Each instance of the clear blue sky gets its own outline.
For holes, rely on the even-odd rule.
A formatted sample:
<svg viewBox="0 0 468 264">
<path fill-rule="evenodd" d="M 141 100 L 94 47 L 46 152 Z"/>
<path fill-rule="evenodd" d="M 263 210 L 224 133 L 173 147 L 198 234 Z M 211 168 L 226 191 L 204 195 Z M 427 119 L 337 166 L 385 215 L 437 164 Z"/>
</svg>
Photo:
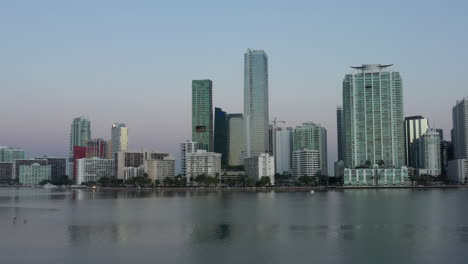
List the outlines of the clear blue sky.
<svg viewBox="0 0 468 264">
<path fill-rule="evenodd" d="M 64 156 L 67 152 L 70 124 L 73 117 L 84 115 L 91 117 L 93 137 L 109 138 L 112 122 L 125 122 L 129 127 L 131 149 L 153 149 L 178 153 L 178 143 L 190 138 L 190 112 L 191 80 L 208 78 L 214 81 L 214 104 L 230 112 L 242 112 L 243 84 L 243 54 L 247 48 L 264 49 L 269 56 L 270 96 L 270 118 L 277 117 L 294 126 L 306 121 L 320 122 L 328 129 L 330 162 L 336 160 L 336 131 L 335 106 L 341 104 L 341 84 L 343 76 L 350 71 L 349 66 L 367 63 L 393 63 L 404 79 L 405 115 L 424 115 L 430 119 L 431 125 L 444 128 L 447 138 L 451 124 L 451 109 L 457 100 L 467 96 L 468 26 L 467 1 L 246 1 L 115 1 L 27 1 L 0 1 L 0 145 L 23 147 L 29 156 L 42 155 Z"/>
</svg>

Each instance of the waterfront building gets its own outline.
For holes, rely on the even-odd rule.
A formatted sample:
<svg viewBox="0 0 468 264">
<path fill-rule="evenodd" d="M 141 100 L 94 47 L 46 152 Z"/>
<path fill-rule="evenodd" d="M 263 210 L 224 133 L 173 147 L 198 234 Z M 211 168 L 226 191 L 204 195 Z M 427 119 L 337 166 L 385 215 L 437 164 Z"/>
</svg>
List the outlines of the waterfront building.
<svg viewBox="0 0 468 264">
<path fill-rule="evenodd" d="M 96 138 L 98 139 L 93 139 L 88 141 L 87 143 L 86 150 L 86 158 L 98 158 L 105 159 L 111 156 L 108 152 L 109 149 L 107 141 L 101 138 Z"/>
<path fill-rule="evenodd" d="M 0 162 L 12 162 L 17 159 L 23 159 L 25 158 L 25 154 L 24 150 L 16 148 L 2 147 L 0 145 Z"/>
<path fill-rule="evenodd" d="M 429 127 L 429 123 L 428 119 L 421 116 L 411 116 L 405 118 L 404 124 L 405 144 L 405 149 L 406 165 L 414 168 L 418 168 L 418 157 L 416 156 L 418 152 L 418 148 L 416 144 L 413 144 L 415 140 L 419 139 L 426 132 Z"/>
<path fill-rule="evenodd" d="M 417 154 L 412 156 L 417 158 L 416 167 L 418 170 L 418 174 L 421 175 L 425 174 L 433 176 L 437 176 L 441 175 L 440 147 L 440 136 L 438 132 L 434 129 L 429 128 L 426 132 L 412 143 L 417 146 Z"/>
<path fill-rule="evenodd" d="M 316 150 L 304 149 L 300 150 L 296 150 L 292 152 L 292 162 L 293 164 L 292 169 L 292 175 L 298 178 L 303 176 L 308 177 L 312 177 L 317 176 L 321 172 L 320 161 L 320 152 Z"/>
<path fill-rule="evenodd" d="M 78 165 L 77 161 L 80 159 L 86 158 L 86 152 L 87 148 L 86 147 L 78 146 L 74 146 L 73 149 L 73 156 L 72 160 L 73 164 L 72 174 L 72 178 L 76 183 L 77 179 L 77 173 Z"/>
<path fill-rule="evenodd" d="M 212 92 L 212 80 L 193 80 L 192 83 L 192 140 L 199 143 L 201 145 L 201 149 L 207 150 L 208 152 L 213 151 L 213 115 Z"/>
<path fill-rule="evenodd" d="M 121 170 L 121 178 L 117 178 L 126 181 L 132 178 L 139 177 L 143 177 L 145 172 L 145 168 L 144 165 L 140 165 L 142 166 L 134 167 L 123 167 Z"/>
<path fill-rule="evenodd" d="M 228 121 L 227 114 L 220 108 L 215 108 L 215 120 L 214 127 L 215 125 L 214 134 L 214 152 L 222 154 L 221 161 L 222 167 L 225 167 L 228 163 Z"/>
<path fill-rule="evenodd" d="M 174 157 L 169 155 L 169 156 L 162 157 L 162 159 L 157 159 L 145 160 L 145 169 L 147 173 L 149 178 L 154 182 L 155 180 L 159 180 L 161 182 L 166 178 L 174 178 L 175 176 L 175 159 Z"/>
<path fill-rule="evenodd" d="M 384 186 L 407 185 L 410 183 L 409 175 L 409 171 L 407 167 L 403 166 L 399 168 L 379 168 L 377 164 L 372 168 L 356 168 L 352 169 L 346 168 L 344 170 L 344 185 L 369 186 Z"/>
<path fill-rule="evenodd" d="M 23 165 L 19 166 L 19 184 L 28 185 L 37 185 L 46 180 L 51 182 L 51 166 L 49 165 L 41 165 L 38 163 L 34 163 L 30 165 Z"/>
<path fill-rule="evenodd" d="M 234 114 L 229 114 L 228 117 L 228 166 L 239 166 L 243 165 L 244 158 L 245 152 L 245 126 L 244 122 L 243 115 L 239 113 Z"/>
<path fill-rule="evenodd" d="M 441 141 L 440 149 L 441 155 L 440 160 L 441 158 L 441 163 L 442 175 L 447 175 L 447 173 L 448 161 L 454 159 L 453 146 L 452 142 L 443 140 L 444 141 Z"/>
<path fill-rule="evenodd" d="M 77 175 L 76 184 L 80 185 L 80 184 L 88 182 L 97 182 L 101 178 L 105 177 L 110 178 L 115 178 L 115 159 L 104 159 L 95 157 L 93 158 L 85 158 L 77 160 Z"/>
<path fill-rule="evenodd" d="M 345 166 L 344 161 L 340 160 L 334 163 L 334 176 L 337 177 L 342 178 L 344 175 L 344 170 Z"/>
<path fill-rule="evenodd" d="M 344 159 L 344 154 L 343 156 L 344 151 L 343 149 L 345 144 L 344 143 L 343 123 L 343 113 L 342 106 L 338 106 L 336 111 L 337 125 L 337 145 L 338 157 L 338 161 L 343 161 Z"/>
<path fill-rule="evenodd" d="M 20 172 L 20 166 L 28 166 L 32 165 L 36 163 L 42 166 L 44 166 L 48 165 L 46 159 L 41 159 L 18 159 L 13 161 L 13 179 L 16 181 L 18 181 Z"/>
<path fill-rule="evenodd" d="M 191 141 L 187 141 L 180 144 L 181 148 L 181 174 L 185 176 L 187 173 L 186 155 L 190 153 L 194 153 L 198 151 L 196 150 L 202 149 L 202 145 L 197 142 Z"/>
<path fill-rule="evenodd" d="M 212 152 L 208 152 L 205 150 L 197 150 L 196 152 L 186 153 L 186 177 L 188 181 L 192 178 L 193 179 L 198 176 L 203 175 L 213 177 L 218 177 L 221 173 L 221 154 Z"/>
<path fill-rule="evenodd" d="M 52 184 L 62 180 L 61 179 L 62 177 L 67 176 L 66 171 L 67 163 L 67 159 L 65 158 L 49 157 L 46 156 L 42 157 L 38 157 L 34 159 L 42 160 L 46 160 L 47 162 L 46 164 L 51 166 L 51 180 Z"/>
<path fill-rule="evenodd" d="M 327 150 L 327 134 L 326 129 L 318 124 L 311 122 L 307 122 L 293 129 L 293 151 L 304 150 L 313 150 L 318 151 L 319 155 L 320 174 L 324 175 L 328 175 Z M 294 162 L 293 164 L 293 170 L 294 168 Z"/>
<path fill-rule="evenodd" d="M 262 177 L 266 177 L 270 178 L 271 185 L 275 185 L 275 177 L 274 179 L 275 172 L 274 161 L 274 157 L 267 153 L 262 153 L 258 155 L 246 158 L 244 162 L 246 176 L 250 177 L 257 181 L 261 179 Z"/>
<path fill-rule="evenodd" d="M 452 108 L 452 116 L 453 128 L 452 132 L 453 138 L 452 136 L 452 141 L 454 148 L 454 159 L 468 159 L 468 97 L 464 98 L 464 99 L 457 101 L 456 105 Z"/>
<path fill-rule="evenodd" d="M 243 176 L 245 175 L 245 171 L 229 170 L 223 170 L 220 176 L 220 180 L 222 183 L 226 183 L 228 181 L 235 181 L 237 180 L 239 176 Z"/>
<path fill-rule="evenodd" d="M 126 180 L 130 178 L 135 175 L 138 176 L 142 176 L 144 172 L 144 152 L 120 151 L 115 154 L 115 167 L 117 178 Z M 143 171 L 138 170 L 139 167 L 143 168 Z"/>
<path fill-rule="evenodd" d="M 76 146 L 86 147 L 87 146 L 87 142 L 91 139 L 91 124 L 88 118 L 86 117 L 78 117 L 73 119 L 73 121 L 71 125 L 70 138 L 70 154 L 73 154 L 73 147 Z"/>
<path fill-rule="evenodd" d="M 266 53 L 262 50 L 252 50 L 248 49 L 244 56 L 244 113 L 246 148 L 246 157 L 250 157 L 258 155 L 262 153 L 268 153 L 270 149 L 269 144 L 269 119 L 268 96 L 268 58 Z"/>
<path fill-rule="evenodd" d="M 276 130 L 275 145 L 274 143 L 275 149 L 274 153 L 275 165 L 275 172 L 282 174 L 287 174 L 291 173 L 291 159 L 293 135 L 291 126 L 284 128 L 277 128 Z"/>
<path fill-rule="evenodd" d="M 0 182 L 1 184 L 10 183 L 13 179 L 13 163 L 11 162 L 0 162 Z"/>
<path fill-rule="evenodd" d="M 468 182 L 468 160 L 466 159 L 457 159 L 453 160 L 449 160 L 448 163 L 448 178 L 450 182 L 458 184 L 467 184 Z"/>
<path fill-rule="evenodd" d="M 346 75 L 343 81 L 343 128 L 345 136 L 344 156 L 345 166 L 352 169 L 357 167 L 372 166 L 383 162 L 388 167 L 400 168 L 405 165 L 404 134 L 403 128 L 404 124 L 403 109 L 403 84 L 399 73 L 388 68 L 393 65 L 368 64 L 353 68 L 355 72 Z"/>
<path fill-rule="evenodd" d="M 128 129 L 125 123 L 115 123 L 112 125 L 111 132 L 111 140 L 113 157 L 115 153 L 128 150 Z"/>
</svg>

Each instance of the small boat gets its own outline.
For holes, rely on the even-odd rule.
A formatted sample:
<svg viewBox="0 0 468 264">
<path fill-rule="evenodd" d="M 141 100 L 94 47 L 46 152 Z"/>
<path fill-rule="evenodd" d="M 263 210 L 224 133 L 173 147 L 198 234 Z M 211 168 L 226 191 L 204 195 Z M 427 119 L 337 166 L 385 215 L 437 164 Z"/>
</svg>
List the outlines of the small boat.
<svg viewBox="0 0 468 264">
<path fill-rule="evenodd" d="M 314 194 L 315 192 L 316 191 L 312 190 L 311 189 L 310 194 Z"/>
<path fill-rule="evenodd" d="M 57 188 L 57 186 L 49 183 L 46 184 L 42 187 L 48 189 Z"/>
</svg>

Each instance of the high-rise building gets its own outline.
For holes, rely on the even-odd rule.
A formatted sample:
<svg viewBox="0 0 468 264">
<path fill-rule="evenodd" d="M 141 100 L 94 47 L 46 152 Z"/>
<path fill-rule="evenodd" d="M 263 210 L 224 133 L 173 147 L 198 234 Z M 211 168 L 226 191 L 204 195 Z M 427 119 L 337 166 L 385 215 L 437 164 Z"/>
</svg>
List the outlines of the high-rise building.
<svg viewBox="0 0 468 264">
<path fill-rule="evenodd" d="M 74 118 L 72 124 L 71 123 L 70 140 L 70 154 L 73 154 L 73 147 L 76 146 L 86 147 L 87 146 L 87 142 L 91 139 L 91 124 L 88 118 L 86 117 L 77 117 L 79 118 Z"/>
<path fill-rule="evenodd" d="M 115 153 L 115 168 L 116 174 L 118 179 L 122 179 L 126 180 L 134 176 L 143 176 L 139 174 L 144 172 L 144 152 L 138 152 L 123 151 Z M 126 175 L 131 173 L 131 176 Z M 132 172 L 137 172 L 135 173 Z"/>
<path fill-rule="evenodd" d="M 11 162 L 0 162 L 0 183 L 4 184 L 7 183 L 11 182 L 13 179 L 13 163 Z"/>
<path fill-rule="evenodd" d="M 72 172 L 72 178 L 76 183 L 77 179 L 78 161 L 80 159 L 86 158 L 86 152 L 87 148 L 86 147 L 78 146 L 74 146 L 73 149 L 73 156 L 72 161 L 73 165 Z"/>
<path fill-rule="evenodd" d="M 425 174 L 433 176 L 437 176 L 441 175 L 440 147 L 440 136 L 438 132 L 434 129 L 428 128 L 426 132 L 412 143 L 417 147 L 417 155 L 416 153 L 417 160 L 415 168 L 417 168 L 419 175 Z"/>
<path fill-rule="evenodd" d="M 15 148 L 3 147 L 0 146 L 0 162 L 12 162 L 17 159 L 23 159 L 25 158 L 25 154 L 24 150 Z"/>
<path fill-rule="evenodd" d="M 202 149 L 209 151 L 213 151 L 213 120 L 212 85 L 212 80 L 193 80 L 192 83 L 192 140 L 201 144 Z"/>
<path fill-rule="evenodd" d="M 468 97 L 464 98 L 464 99 L 457 101 L 456 105 L 452 108 L 453 132 L 452 130 L 453 135 L 452 142 L 454 146 L 454 159 L 468 159 Z"/>
<path fill-rule="evenodd" d="M 41 165 L 38 163 L 34 163 L 30 165 L 23 165 L 19 166 L 19 183 L 25 185 L 36 185 L 46 180 L 49 181 L 51 180 L 51 166 L 49 165 Z"/>
<path fill-rule="evenodd" d="M 212 152 L 208 152 L 205 150 L 197 150 L 196 152 L 186 153 L 186 177 L 188 181 L 192 178 L 193 179 L 198 176 L 203 175 L 213 177 L 218 177 L 221 173 L 221 154 Z"/>
<path fill-rule="evenodd" d="M 215 108 L 214 139 L 214 152 L 222 154 L 221 163 L 223 167 L 227 165 L 228 161 L 228 123 L 227 114 L 220 108 Z"/>
<path fill-rule="evenodd" d="M 287 127 L 285 128 L 279 128 L 276 130 L 274 158 L 275 158 L 275 172 L 282 174 L 287 174 L 291 173 L 291 158 L 293 138 L 292 127 Z"/>
<path fill-rule="evenodd" d="M 448 161 L 448 164 L 447 175 L 450 182 L 460 184 L 467 184 L 468 182 L 468 160 L 466 159 L 454 159 L 456 160 L 452 160 Z"/>
<path fill-rule="evenodd" d="M 337 121 L 337 145 L 338 157 L 338 161 L 343 161 L 344 159 L 344 154 L 343 156 L 344 151 L 343 149 L 345 145 L 344 142 L 343 123 L 343 115 L 342 106 L 338 106 L 336 111 Z"/>
<path fill-rule="evenodd" d="M 51 165 L 51 180 L 52 184 L 55 184 L 63 181 L 61 181 L 66 174 L 67 159 L 65 158 L 50 157 L 44 156 L 45 157 L 41 157 L 35 158 L 41 160 L 45 159 L 47 161 L 47 165 Z"/>
<path fill-rule="evenodd" d="M 180 144 L 181 146 L 181 174 L 185 176 L 187 172 L 186 155 L 190 153 L 194 153 L 198 151 L 196 150 L 202 149 L 202 145 L 197 142 L 189 141 L 187 141 Z"/>
<path fill-rule="evenodd" d="M 303 149 L 299 150 L 293 151 L 292 156 L 292 160 L 293 166 L 292 172 L 293 176 L 298 178 L 303 176 L 308 177 L 312 177 L 317 176 L 321 169 L 320 166 L 320 152 L 316 150 Z"/>
<path fill-rule="evenodd" d="M 451 141 L 447 141 L 443 140 L 445 141 L 441 141 L 440 149 L 441 155 L 440 160 L 441 158 L 441 165 L 442 173 L 443 175 L 447 175 L 448 169 L 448 163 L 449 161 L 454 159 L 453 150 L 453 145 Z"/>
<path fill-rule="evenodd" d="M 235 114 L 229 114 L 228 117 L 228 166 L 240 166 L 243 164 L 245 152 L 245 131 L 244 126 L 245 126 L 244 122 L 243 115 L 239 113 Z"/>
<path fill-rule="evenodd" d="M 244 115 L 246 139 L 246 157 L 250 157 L 270 152 L 269 141 L 269 119 L 268 96 L 268 58 L 266 53 L 262 50 L 252 50 L 248 49 L 244 56 Z"/>
<path fill-rule="evenodd" d="M 323 175 L 328 175 L 327 152 L 327 134 L 326 129 L 318 124 L 311 122 L 307 122 L 293 129 L 293 151 L 302 150 L 314 150 L 319 152 L 319 159 L 320 173 Z"/>
<path fill-rule="evenodd" d="M 355 72 L 346 75 L 343 81 L 343 128 L 345 135 L 344 159 L 347 168 L 365 167 L 371 167 L 375 164 L 384 164 L 388 167 L 401 168 L 405 163 L 404 136 L 403 127 L 404 123 L 403 108 L 403 93 L 402 80 L 399 73 L 388 68 L 393 65 L 368 64 L 353 68 Z"/>
<path fill-rule="evenodd" d="M 98 158 L 105 159 L 109 157 L 108 150 L 109 150 L 108 143 L 107 141 L 101 138 L 96 138 L 98 139 L 93 139 L 88 141 L 87 143 L 86 154 L 86 158 Z"/>
<path fill-rule="evenodd" d="M 145 160 L 145 169 L 147 173 L 149 178 L 154 182 L 155 180 L 159 180 L 161 182 L 166 178 L 174 178 L 175 176 L 175 159 L 174 157 L 169 155 L 170 156 L 166 156 L 159 159 Z"/>
<path fill-rule="evenodd" d="M 125 151 L 129 150 L 128 149 L 128 129 L 125 123 L 114 123 L 112 126 L 111 130 L 111 134 L 112 152 L 114 154 L 118 152 Z"/>
<path fill-rule="evenodd" d="M 115 178 L 115 159 L 104 159 L 95 157 L 93 158 L 85 158 L 77 160 L 77 175 L 76 184 L 80 185 L 80 184 L 88 182 L 97 182 L 101 178 L 105 177 L 110 178 Z"/>
<path fill-rule="evenodd" d="M 418 154 L 418 146 L 412 143 L 419 138 L 426 132 L 429 127 L 429 120 L 421 116 L 411 116 L 405 118 L 404 125 L 405 145 L 405 149 L 406 165 L 410 167 L 417 168 L 418 157 L 413 156 Z"/>
<path fill-rule="evenodd" d="M 274 176 L 275 174 L 274 161 L 274 157 L 267 153 L 261 153 L 261 154 L 254 156 L 246 158 L 244 162 L 246 175 L 251 178 L 257 181 L 261 179 L 262 177 L 266 177 L 270 178 L 270 183 L 275 186 L 275 180 Z"/>
</svg>

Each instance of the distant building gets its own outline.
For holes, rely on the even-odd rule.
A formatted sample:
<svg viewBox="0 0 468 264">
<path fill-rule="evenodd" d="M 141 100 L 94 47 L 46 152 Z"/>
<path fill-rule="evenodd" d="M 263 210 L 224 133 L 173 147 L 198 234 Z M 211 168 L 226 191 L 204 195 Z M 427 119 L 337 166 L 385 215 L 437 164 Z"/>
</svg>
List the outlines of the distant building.
<svg viewBox="0 0 468 264">
<path fill-rule="evenodd" d="M 167 156 L 160 159 L 145 160 L 145 169 L 147 173 L 149 178 L 154 182 L 155 180 L 159 180 L 161 182 L 166 178 L 174 178 L 175 176 L 175 158 L 172 156 Z"/>
<path fill-rule="evenodd" d="M 452 141 L 454 148 L 454 159 L 468 159 L 468 97 L 456 102 L 456 105 L 452 108 L 452 113 L 453 127 L 452 134 L 453 136 Z"/>
<path fill-rule="evenodd" d="M 287 174 L 291 173 L 292 168 L 291 163 L 291 156 L 293 144 L 293 135 L 291 126 L 286 128 L 278 128 L 276 131 L 275 144 L 275 157 L 274 155 L 275 161 L 275 172 L 282 174 Z"/>
<path fill-rule="evenodd" d="M 429 128 L 426 132 L 412 143 L 413 145 L 417 146 L 417 154 L 412 156 L 417 158 L 416 167 L 419 175 L 425 174 L 433 176 L 437 176 L 441 175 L 440 147 L 440 136 L 438 132 L 434 129 Z"/>
<path fill-rule="evenodd" d="M 343 180 L 345 185 L 370 186 L 382 186 L 407 185 L 410 183 L 409 176 L 409 172 L 407 167 L 395 168 L 381 168 L 377 169 L 377 165 L 375 165 L 374 168 L 358 168 L 352 169 L 344 168 L 344 176 Z"/>
<path fill-rule="evenodd" d="M 74 173 L 76 172 L 76 164 L 74 156 L 75 146 L 86 148 L 87 147 L 87 143 L 91 138 L 91 124 L 90 120 L 86 117 L 82 116 L 83 117 L 78 117 L 73 119 L 71 126 L 69 143 L 69 158 L 67 168 L 67 173 L 70 179 L 74 179 L 76 178 Z M 84 154 L 86 156 L 86 150 Z M 84 158 L 83 156 L 79 158 Z"/>
<path fill-rule="evenodd" d="M 41 165 L 38 163 L 34 163 L 30 165 L 23 165 L 19 166 L 19 183 L 25 185 L 36 185 L 41 183 L 41 182 L 46 180 L 49 181 L 51 180 L 51 166 L 49 165 Z"/>
<path fill-rule="evenodd" d="M 242 114 L 229 114 L 228 117 L 228 166 L 238 166 L 243 165 L 244 158 L 245 152 L 245 137 L 244 120 Z"/>
<path fill-rule="evenodd" d="M 196 150 L 202 149 L 202 147 L 199 143 L 191 141 L 187 141 L 185 142 L 180 144 L 181 146 L 181 174 L 185 176 L 186 174 L 187 168 L 186 159 L 186 155 L 190 153 L 194 153 L 198 151 Z"/>
<path fill-rule="evenodd" d="M 115 166 L 116 170 L 117 178 L 126 180 L 134 176 L 134 177 L 138 176 L 143 176 L 144 170 L 144 153 L 142 152 L 123 151 L 115 153 Z M 142 167 L 141 175 L 139 173 L 141 172 L 137 168 Z"/>
<path fill-rule="evenodd" d="M 96 158 L 85 158 L 77 160 L 77 177 L 76 184 L 80 185 L 80 184 L 88 182 L 97 182 L 101 178 L 105 177 L 110 178 L 115 178 L 115 163 L 114 159 L 103 159 L 94 157 Z"/>
<path fill-rule="evenodd" d="M 343 151 L 344 146 L 344 142 L 343 123 L 343 113 L 342 106 L 338 106 L 336 111 L 337 123 L 337 145 L 338 157 L 338 161 L 343 161 L 344 159 L 344 154 L 343 156 L 344 150 Z"/>
<path fill-rule="evenodd" d="M 448 178 L 452 183 L 463 184 L 467 184 L 468 182 L 468 160 L 464 159 L 455 159 L 457 160 L 452 160 L 448 161 Z"/>
<path fill-rule="evenodd" d="M 13 163 L 11 162 L 0 162 L 0 183 L 4 184 L 6 183 L 10 183 L 13 179 Z"/>
<path fill-rule="evenodd" d="M 257 181 L 261 179 L 262 177 L 266 177 L 270 178 L 270 183 L 275 186 L 275 181 L 274 174 L 275 176 L 274 160 L 273 156 L 272 156 L 267 153 L 262 153 L 257 156 L 253 156 L 245 159 L 244 164 L 245 168 L 245 172 L 247 176 L 256 180 Z"/>
<path fill-rule="evenodd" d="M 440 160 L 441 158 L 441 165 L 442 173 L 443 175 L 447 175 L 448 161 L 454 159 L 453 146 L 452 142 L 443 140 L 445 141 L 441 141 L 440 149 L 441 155 Z"/>
<path fill-rule="evenodd" d="M 334 164 L 334 176 L 337 177 L 342 178 L 344 175 L 344 168 L 345 170 L 344 164 L 345 166 L 344 161 L 340 160 L 341 161 L 336 161 Z"/>
<path fill-rule="evenodd" d="M 142 166 L 134 167 L 123 167 L 121 170 L 122 178 L 118 178 L 126 181 L 132 178 L 139 177 L 143 177 L 145 172 L 145 168 L 144 165 L 140 165 Z"/>
<path fill-rule="evenodd" d="M 96 138 L 98 139 L 93 139 L 88 141 L 87 143 L 86 150 L 86 158 L 98 158 L 105 159 L 109 157 L 113 157 L 107 152 L 109 151 L 108 142 L 105 140 L 101 138 Z"/>
<path fill-rule="evenodd" d="M 73 149 L 73 163 L 72 178 L 76 183 L 77 179 L 77 175 L 78 165 L 77 161 L 80 159 L 86 158 L 86 147 L 78 146 L 74 146 Z"/>
<path fill-rule="evenodd" d="M 202 149 L 209 151 L 213 151 L 213 112 L 212 87 L 213 85 L 211 80 L 193 80 L 192 83 L 192 140 L 199 143 Z"/>
<path fill-rule="evenodd" d="M 208 152 L 205 150 L 198 150 L 195 152 L 187 153 L 185 159 L 186 157 L 186 177 L 188 181 L 191 178 L 196 178 L 197 176 L 204 175 L 214 177 L 221 175 L 221 154 L 212 152 Z"/>
<path fill-rule="evenodd" d="M 220 108 L 215 108 L 214 137 L 214 152 L 222 154 L 221 161 L 223 167 L 228 164 L 228 123 L 227 114 Z"/>
<path fill-rule="evenodd" d="M 59 182 L 64 176 L 67 176 L 66 172 L 67 160 L 66 158 L 49 157 L 45 156 L 43 157 L 38 157 L 35 159 L 42 160 L 46 160 L 47 162 L 46 164 L 51 166 L 51 178 L 52 184 Z"/>
<path fill-rule="evenodd" d="M 25 154 L 24 150 L 15 148 L 3 147 L 0 146 L 0 162 L 12 162 L 17 159 L 23 159 L 25 158 Z"/>
<path fill-rule="evenodd" d="M 17 181 L 19 180 L 20 168 L 22 166 L 28 166 L 32 165 L 36 163 L 42 166 L 44 166 L 48 165 L 48 164 L 46 159 L 18 159 L 13 162 L 13 178 L 16 182 Z"/>
<path fill-rule="evenodd" d="M 303 149 L 299 150 L 293 151 L 292 156 L 292 164 L 293 162 L 292 170 L 292 175 L 298 178 L 303 176 L 307 177 L 311 177 L 318 176 L 321 170 L 320 165 L 320 152 L 316 150 Z"/>
<path fill-rule="evenodd" d="M 293 151 L 304 150 L 313 150 L 318 151 L 319 155 L 319 159 L 320 173 L 323 175 L 328 175 L 327 152 L 327 134 L 326 129 L 318 124 L 311 122 L 306 122 L 301 125 L 294 128 L 293 135 Z"/>
<path fill-rule="evenodd" d="M 253 157 L 270 151 L 269 140 L 269 121 L 268 90 L 268 55 L 262 50 L 252 50 L 248 49 L 244 56 L 244 113 L 246 148 L 246 157 Z"/>
<path fill-rule="evenodd" d="M 111 135 L 112 153 L 114 154 L 118 152 L 127 151 L 128 149 L 128 129 L 125 123 L 114 123 L 112 126 L 111 131 Z"/>
<path fill-rule="evenodd" d="M 421 116 L 411 116 L 405 118 L 404 124 L 405 138 L 405 149 L 406 165 L 410 167 L 417 168 L 418 166 L 418 158 L 413 155 L 417 155 L 418 151 L 417 145 L 413 144 L 415 140 L 419 139 L 426 132 L 429 127 L 429 123 L 428 119 Z"/>
</svg>

